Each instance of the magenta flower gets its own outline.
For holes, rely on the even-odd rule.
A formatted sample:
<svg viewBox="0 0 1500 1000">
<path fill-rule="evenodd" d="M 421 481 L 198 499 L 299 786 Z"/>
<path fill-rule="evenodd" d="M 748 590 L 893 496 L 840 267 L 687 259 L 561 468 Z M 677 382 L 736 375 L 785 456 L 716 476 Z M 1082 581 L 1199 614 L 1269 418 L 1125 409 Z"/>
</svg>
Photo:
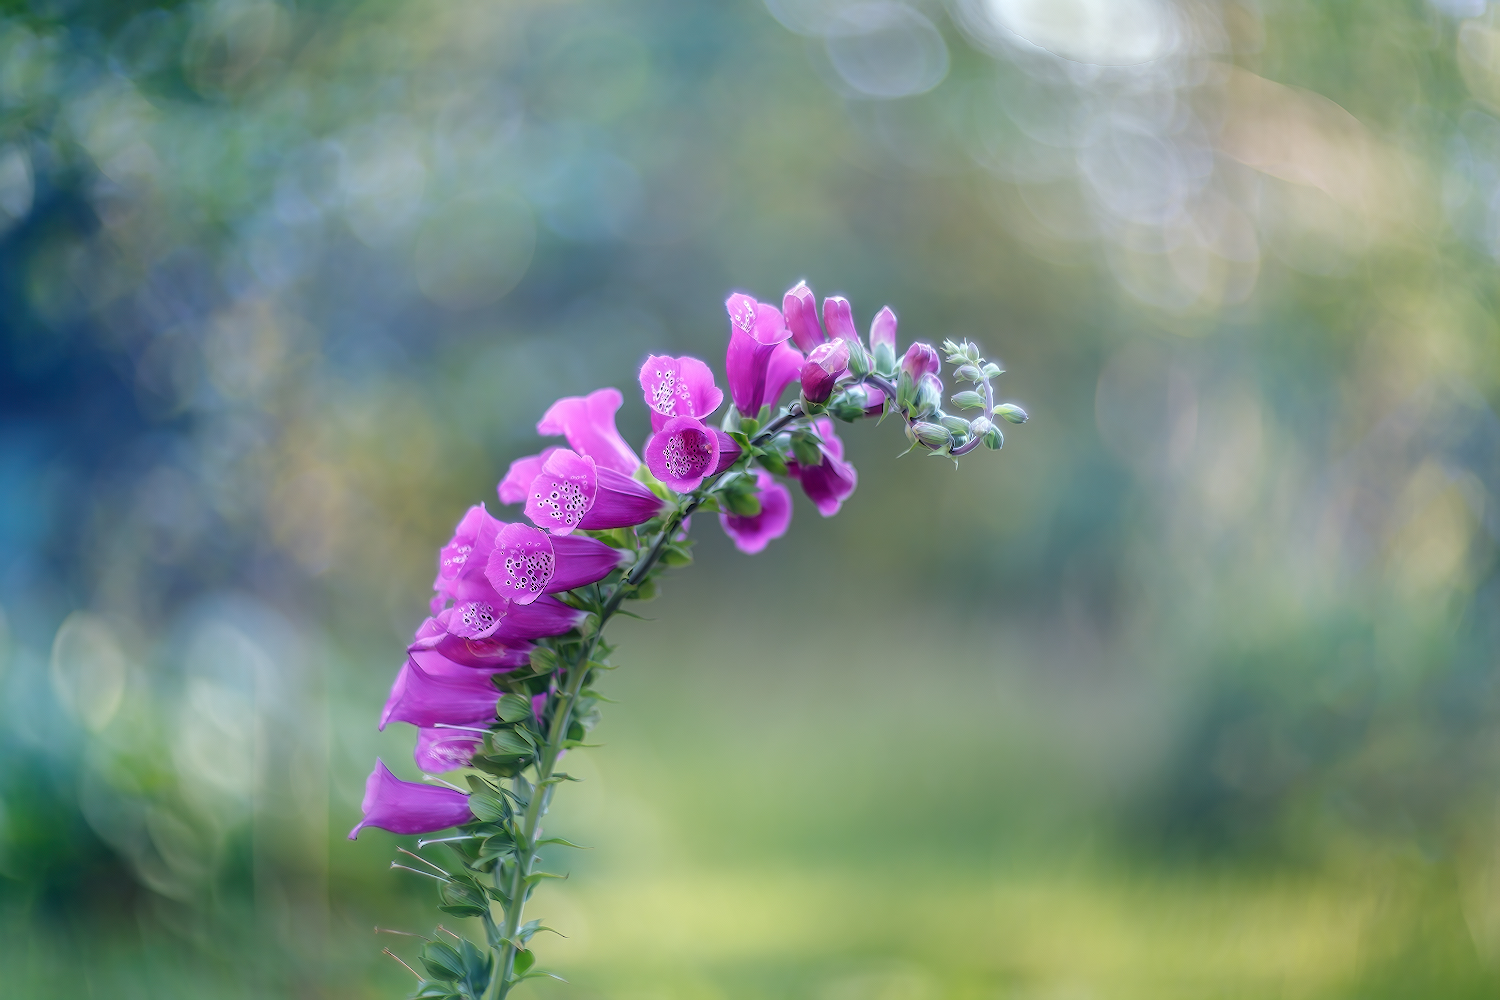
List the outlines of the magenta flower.
<svg viewBox="0 0 1500 1000">
<path fill-rule="evenodd" d="M 731 321 L 731 335 L 726 357 L 726 367 L 731 396 L 735 406 L 743 416 L 755 417 L 764 405 L 776 403 L 789 383 L 796 379 L 802 362 L 802 354 L 786 342 L 791 335 L 777 308 L 737 292 L 725 302 Z"/>
<path fill-rule="evenodd" d="M 850 350 L 845 340 L 841 338 L 817 346 L 809 354 L 801 369 L 800 378 L 803 396 L 811 403 L 820 404 L 826 403 L 831 398 L 836 381 L 848 370 Z"/>
<path fill-rule="evenodd" d="M 671 419 L 649 439 L 645 449 L 647 467 L 656 478 L 678 492 L 689 492 L 698 488 L 706 476 L 712 474 L 719 461 L 719 439 L 715 433 L 694 417 L 680 416 Z"/>
<path fill-rule="evenodd" d="M 475 818 L 468 805 L 468 797 L 463 793 L 449 788 L 404 781 L 396 778 L 378 758 L 376 766 L 367 780 L 362 808 L 364 818 L 350 832 L 349 839 L 353 840 L 364 827 L 375 827 L 399 834 L 429 833 L 472 822 Z"/>
<path fill-rule="evenodd" d="M 414 758 L 419 768 L 428 773 L 441 773 L 469 765 L 483 740 L 483 734 L 464 729 L 425 727 L 419 729 L 414 754 Z M 486 718 L 462 724 L 476 728 L 484 728 L 491 720 Z"/>
<path fill-rule="evenodd" d="M 790 492 L 769 473 L 762 469 L 755 469 L 761 507 L 761 513 L 751 516 L 744 516 L 721 513 L 719 519 L 724 531 L 740 550 L 748 554 L 755 554 L 764 549 L 771 540 L 783 536 L 788 529 L 792 511 Z"/>
<path fill-rule="evenodd" d="M 431 670 L 423 655 L 432 654 L 466 667 L 493 668 L 493 672 L 514 669 L 528 664 L 533 645 L 528 641 L 503 641 L 492 637 L 484 639 L 470 639 L 450 633 L 445 625 L 451 616 L 450 611 L 439 611 L 437 616 L 426 619 L 416 632 L 408 651 L 427 669 Z"/>
<path fill-rule="evenodd" d="M 585 612 L 572 608 L 553 597 L 541 595 L 526 605 L 513 603 L 492 588 L 482 576 L 463 588 L 454 606 L 440 612 L 435 618 L 451 635 L 470 640 L 492 639 L 510 647 L 539 638 L 562 634 L 577 626 L 585 616 Z"/>
<path fill-rule="evenodd" d="M 557 535 L 567 535 L 579 528 L 598 530 L 640 524 L 664 512 L 668 505 L 638 481 L 609 468 L 596 467 L 594 460 L 560 448 L 547 459 L 528 491 L 525 513 L 538 526 Z"/>
<path fill-rule="evenodd" d="M 408 722 L 419 727 L 430 727 L 437 723 L 460 724 L 467 720 L 492 718 L 499 693 L 491 681 L 493 671 L 479 670 L 442 660 L 449 667 L 440 673 L 430 673 L 418 665 L 415 658 L 410 656 L 397 675 L 381 715 L 378 728 L 382 730 L 392 721 Z M 441 658 L 430 654 L 426 659 L 430 666 Z"/>
<path fill-rule="evenodd" d="M 613 548 L 595 539 L 583 535 L 553 536 L 528 524 L 506 524 L 498 531 L 493 546 L 487 554 L 484 570 L 485 577 L 495 590 L 510 600 L 512 608 L 532 604 L 541 594 L 563 592 L 601 580 L 630 559 L 627 550 Z"/>
<path fill-rule="evenodd" d="M 783 312 L 786 325 L 791 331 L 793 340 L 802 351 L 809 352 L 827 340 L 818 319 L 816 299 L 804 280 L 785 293 L 783 301 Z"/>
<path fill-rule="evenodd" d="M 602 388 L 584 397 L 566 397 L 558 400 L 548 409 L 537 425 L 537 432 L 544 436 L 565 436 L 572 450 L 593 460 L 600 468 L 611 469 L 627 476 L 631 476 L 642 463 L 615 427 L 615 414 L 623 403 L 623 395 L 615 388 Z"/>
<path fill-rule="evenodd" d="M 924 374 L 941 375 L 941 360 L 936 349 L 929 344 L 913 342 L 901 360 L 901 369 L 910 376 L 915 384 Z"/>
<path fill-rule="evenodd" d="M 706 418 L 716 410 L 723 400 L 723 392 L 716 386 L 712 372 L 703 361 L 687 356 L 676 358 L 652 355 L 648 357 L 640 370 L 639 379 L 651 417 L 653 431 L 660 431 L 665 423 L 674 417 Z"/>
<path fill-rule="evenodd" d="M 825 298 L 823 305 L 823 320 L 830 339 L 856 340 L 858 336 L 852 317 L 852 310 L 849 301 L 840 295 Z"/>
<path fill-rule="evenodd" d="M 832 420 L 822 416 L 812 423 L 822 440 L 819 450 L 822 461 L 816 466 L 802 466 L 794 462 L 788 462 L 788 472 L 799 480 L 808 498 L 814 502 L 822 516 L 830 517 L 837 513 L 842 503 L 854 490 L 857 484 L 857 473 L 853 466 L 843 461 L 843 444 L 835 433 Z"/>
<path fill-rule="evenodd" d="M 505 504 L 522 503 L 526 500 L 530 486 L 541 470 L 545 462 L 559 448 L 550 446 L 537 455 L 523 457 L 512 462 L 506 475 L 496 487 L 501 503 Z"/>
</svg>

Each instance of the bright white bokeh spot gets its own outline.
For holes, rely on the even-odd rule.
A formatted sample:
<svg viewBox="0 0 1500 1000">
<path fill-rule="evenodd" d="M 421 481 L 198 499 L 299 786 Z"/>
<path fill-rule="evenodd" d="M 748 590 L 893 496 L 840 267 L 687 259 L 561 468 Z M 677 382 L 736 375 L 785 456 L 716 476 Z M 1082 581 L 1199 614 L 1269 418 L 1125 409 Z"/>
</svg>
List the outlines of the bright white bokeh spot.
<svg viewBox="0 0 1500 1000">
<path fill-rule="evenodd" d="M 947 76 L 950 57 L 941 34 L 927 17 L 900 3 L 862 3 L 845 8 L 830 24 L 825 35 L 825 45 L 830 61 L 844 82 L 863 95 L 886 99 L 913 96 L 933 89 Z"/>
<path fill-rule="evenodd" d="M 985 12 L 995 25 L 1033 45 L 1075 62 L 1122 67 L 1154 61 L 1172 53 L 1180 43 L 1180 25 L 1170 5 L 1160 0 L 983 0 Z"/>
</svg>

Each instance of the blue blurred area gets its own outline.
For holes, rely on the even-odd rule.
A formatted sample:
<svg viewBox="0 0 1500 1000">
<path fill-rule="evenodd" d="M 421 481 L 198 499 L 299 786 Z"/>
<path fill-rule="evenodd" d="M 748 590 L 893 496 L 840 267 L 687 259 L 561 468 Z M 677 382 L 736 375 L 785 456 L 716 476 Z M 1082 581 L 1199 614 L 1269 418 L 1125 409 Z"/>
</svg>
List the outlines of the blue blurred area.
<svg viewBox="0 0 1500 1000">
<path fill-rule="evenodd" d="M 961 469 L 906 456 L 892 427 L 854 426 L 844 436 L 861 485 L 834 520 L 799 500 L 789 536 L 750 559 L 700 517 L 697 564 L 669 582 L 648 623 L 626 623 L 607 718 L 548 828 L 597 849 L 555 860 L 576 877 L 539 895 L 536 910 L 568 935 L 541 948 L 570 983 L 527 986 L 536 996 L 901 998 L 1098 995 L 1493 996 L 1500 957 L 1496 546 L 1500 538 L 1500 347 L 1494 279 L 1500 235 L 1500 21 L 1483 0 L 1394 4 L 776 0 L 727 4 L 220 0 L 180 3 L 0 2 L 0 922 L 7 995 L 395 997 L 412 984 L 370 928 L 430 932 L 431 888 L 388 868 L 393 838 L 344 839 L 375 754 L 410 777 L 412 733 L 373 728 L 405 641 L 423 615 L 436 548 L 516 457 L 538 450 L 534 423 L 553 399 L 613 384 L 626 392 L 620 427 L 638 445 L 649 427 L 632 387 L 646 353 L 695 353 L 722 373 L 728 291 L 773 300 L 799 279 L 851 298 L 860 327 L 890 302 L 903 340 L 972 337 L 1007 366 L 1001 389 L 1034 417 Z"/>
</svg>

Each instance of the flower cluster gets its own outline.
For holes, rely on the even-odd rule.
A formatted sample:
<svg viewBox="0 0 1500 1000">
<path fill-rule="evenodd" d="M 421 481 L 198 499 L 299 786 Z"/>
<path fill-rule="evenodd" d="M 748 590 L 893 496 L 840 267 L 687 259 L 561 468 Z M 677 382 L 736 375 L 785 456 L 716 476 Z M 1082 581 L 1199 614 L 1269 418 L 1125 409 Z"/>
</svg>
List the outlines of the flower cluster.
<svg viewBox="0 0 1500 1000">
<path fill-rule="evenodd" d="M 956 407 L 983 411 L 971 420 L 943 412 L 942 357 L 934 346 L 918 341 L 898 353 L 896 314 L 887 306 L 874 316 L 864 343 L 846 298 L 817 299 L 801 282 L 775 306 L 736 292 L 725 301 L 730 325 L 725 367 L 730 405 L 713 425 L 725 397 L 708 365 L 694 357 L 648 356 L 638 378 L 652 430 L 639 456 L 615 427 L 623 396 L 614 387 L 556 401 L 537 424 L 538 434 L 567 442 L 513 462 L 497 487 L 500 505 L 520 506 L 520 517 L 504 522 L 480 504 L 468 509 L 439 555 L 430 615 L 416 630 L 379 721 L 417 726 L 416 764 L 431 775 L 463 769 L 466 786 L 400 781 L 379 760 L 367 783 L 362 820 L 349 835 L 371 826 L 406 835 L 461 828 L 443 840 L 460 860 L 456 871 L 430 864 L 447 913 L 483 919 L 492 956 L 428 941 L 420 998 L 504 997 L 513 984 L 533 975 L 529 941 L 539 925 L 519 921 L 526 898 L 543 873 L 535 870 L 541 820 L 561 775 L 555 767 L 563 752 L 579 745 L 599 714 L 592 682 L 610 664 L 601 629 L 624 601 L 650 598 L 661 570 L 690 562 L 689 517 L 712 510 L 738 549 L 754 554 L 788 531 L 794 502 L 785 482 L 796 482 L 823 517 L 835 515 L 859 483 L 834 424 L 898 414 L 911 446 L 956 459 L 982 445 L 997 450 L 1004 442 L 995 420 L 1025 421 L 1024 410 L 994 401 L 992 381 L 1002 370 L 967 342 L 942 345 L 957 378 L 974 386 L 951 397 Z M 798 396 L 783 407 L 781 400 L 795 382 Z M 500 903 L 504 920 L 496 922 L 490 904 Z"/>
</svg>

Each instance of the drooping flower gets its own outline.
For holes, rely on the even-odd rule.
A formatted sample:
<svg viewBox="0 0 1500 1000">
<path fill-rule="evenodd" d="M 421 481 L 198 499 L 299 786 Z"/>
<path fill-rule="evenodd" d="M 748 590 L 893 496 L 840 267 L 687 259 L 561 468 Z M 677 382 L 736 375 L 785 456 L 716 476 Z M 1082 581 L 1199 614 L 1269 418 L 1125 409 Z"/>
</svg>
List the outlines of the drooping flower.
<svg viewBox="0 0 1500 1000">
<path fill-rule="evenodd" d="M 399 834 L 417 834 L 434 832 L 471 822 L 476 818 L 469 808 L 467 795 L 454 789 L 405 781 L 398 778 L 377 758 L 376 766 L 367 780 L 362 806 L 363 818 L 350 832 L 349 839 L 353 840 L 364 827 L 375 827 Z"/>
<path fill-rule="evenodd" d="M 791 519 L 792 503 L 789 491 L 768 472 L 757 468 L 755 472 L 761 509 L 760 513 L 748 516 L 721 513 L 719 519 L 724 531 L 741 551 L 751 555 L 762 551 L 772 540 L 786 534 Z"/>
<path fill-rule="evenodd" d="M 716 386 L 712 372 L 702 360 L 688 356 L 678 358 L 651 355 L 647 357 L 639 372 L 639 379 L 651 417 L 653 431 L 659 431 L 667 421 L 675 417 L 708 418 L 723 401 L 723 392 Z"/>
<path fill-rule="evenodd" d="M 747 294 L 735 293 L 725 303 L 731 322 L 731 335 L 726 357 L 726 367 L 731 396 L 735 406 L 743 416 L 756 417 L 763 405 L 775 403 L 788 385 L 797 378 L 802 361 L 801 352 L 786 342 L 792 336 L 778 309 L 766 303 L 759 303 Z"/>
<path fill-rule="evenodd" d="M 698 488 L 706 476 L 712 474 L 719 462 L 719 437 L 695 417 L 684 416 L 671 419 L 649 439 L 645 449 L 647 467 L 655 477 L 672 489 L 681 492 L 689 492 Z"/>
<path fill-rule="evenodd" d="M 496 591 L 482 577 L 462 590 L 453 607 L 445 609 L 434 618 L 451 634 L 464 639 L 493 639 L 510 646 L 536 639 L 565 633 L 578 625 L 587 614 L 548 596 L 538 597 L 528 604 L 514 603 Z"/>
<path fill-rule="evenodd" d="M 497 491 L 502 504 L 524 503 L 531 484 L 540 472 L 545 462 L 558 448 L 554 446 L 544 449 L 540 454 L 523 457 L 512 462 L 505 476 L 497 486 Z"/>
<path fill-rule="evenodd" d="M 866 417 L 879 416 L 884 410 L 887 398 L 883 391 L 868 383 L 862 383 L 851 388 L 851 392 L 860 394 L 857 399 Z"/>
<path fill-rule="evenodd" d="M 632 558 L 628 551 L 611 547 L 593 538 L 580 535 L 551 535 L 531 525 L 515 523 L 501 527 L 487 556 L 483 572 L 491 587 L 510 600 L 512 607 L 532 604 L 542 593 L 562 593 L 600 580 Z"/>
<path fill-rule="evenodd" d="M 901 370 L 909 376 L 915 384 L 924 374 L 941 375 L 941 362 L 939 354 L 933 346 L 920 342 L 913 342 L 901 360 Z"/>
<path fill-rule="evenodd" d="M 472 639 L 449 632 L 445 624 L 451 617 L 451 611 L 439 611 L 437 616 L 426 619 L 418 629 L 408 649 L 427 670 L 427 661 L 422 658 L 424 654 L 433 654 L 465 667 L 492 668 L 493 673 L 524 666 L 528 663 L 533 645 L 530 641 L 503 641 L 492 636 L 484 639 Z"/>
<path fill-rule="evenodd" d="M 640 524 L 664 512 L 668 505 L 646 487 L 629 476 L 595 464 L 593 460 L 567 449 L 559 449 L 547 459 L 528 491 L 525 513 L 536 525 L 557 535 L 566 535 L 579 528 L 598 530 Z"/>
<path fill-rule="evenodd" d="M 582 397 L 566 397 L 558 400 L 548 409 L 537 425 L 537 432 L 544 436 L 564 435 L 574 452 L 592 459 L 600 468 L 611 469 L 626 476 L 632 475 L 640 466 L 640 460 L 621 436 L 615 426 L 615 415 L 623 402 L 623 395 L 615 388 L 602 388 Z"/>
<path fill-rule="evenodd" d="M 490 719 L 481 719 L 462 724 L 471 728 L 424 727 L 419 729 L 414 754 L 415 761 L 421 770 L 435 774 L 453 770 L 468 765 L 483 741 L 483 734 L 471 730 L 485 727 Z"/>
<path fill-rule="evenodd" d="M 811 403 L 822 404 L 830 400 L 836 382 L 848 369 L 850 350 L 845 340 L 841 338 L 817 346 L 809 354 L 801 369 L 800 378 L 803 396 Z"/>
<path fill-rule="evenodd" d="M 791 331 L 793 340 L 802 351 L 809 352 L 827 339 L 818 320 L 816 298 L 804 280 L 785 293 L 782 308 L 786 325 Z"/>
<path fill-rule="evenodd" d="M 392 721 L 407 722 L 420 727 L 431 727 L 437 723 L 462 724 L 467 720 L 492 718 L 499 693 L 491 679 L 493 672 L 450 663 L 451 669 L 430 673 L 417 664 L 416 658 L 410 656 L 397 675 L 381 715 L 378 728 L 382 730 Z M 426 658 L 430 667 L 439 658 L 434 655 Z"/>
<path fill-rule="evenodd" d="M 823 443 L 819 444 L 820 462 L 816 465 L 803 466 L 794 461 L 788 463 L 788 473 L 798 479 L 809 499 L 813 501 L 822 516 L 830 517 L 837 513 L 842 503 L 854 490 L 857 484 L 857 473 L 853 466 L 843 460 L 843 444 L 835 433 L 833 421 L 825 417 L 819 417 L 812 423 Z"/>
<path fill-rule="evenodd" d="M 825 298 L 823 305 L 823 321 L 830 339 L 844 339 L 848 341 L 856 340 L 858 336 L 852 317 L 852 310 L 849 301 L 840 295 Z"/>
</svg>

